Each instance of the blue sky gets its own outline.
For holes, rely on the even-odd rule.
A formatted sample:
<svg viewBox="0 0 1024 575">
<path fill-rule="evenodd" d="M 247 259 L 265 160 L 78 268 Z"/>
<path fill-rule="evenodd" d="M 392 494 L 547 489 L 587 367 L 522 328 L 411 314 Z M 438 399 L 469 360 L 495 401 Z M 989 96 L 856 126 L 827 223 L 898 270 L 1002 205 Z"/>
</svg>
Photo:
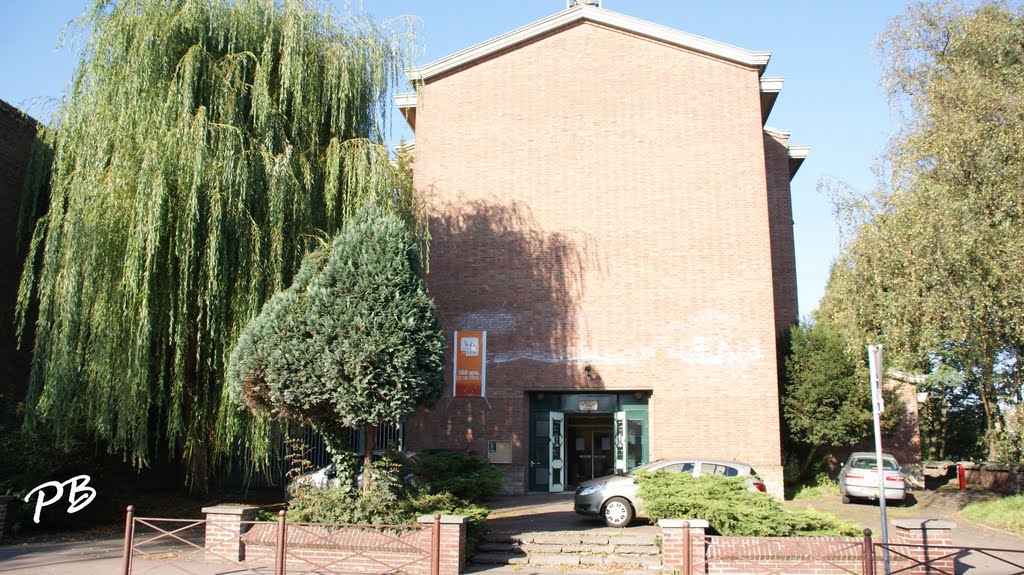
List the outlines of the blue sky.
<svg viewBox="0 0 1024 575">
<path fill-rule="evenodd" d="M 683 0 L 602 0 L 604 8 L 750 50 L 773 52 L 765 76 L 785 77 L 785 83 L 767 125 L 792 132 L 791 144 L 811 146 L 811 154 L 792 183 L 800 314 L 806 315 L 815 309 L 825 289 L 829 268 L 837 253 L 837 231 L 827 198 L 815 190 L 821 178 L 837 178 L 862 191 L 874 187 L 871 165 L 884 148 L 894 124 L 878 82 L 881 74 L 874 48 L 875 37 L 884 30 L 890 18 L 903 11 L 906 3 L 893 0 L 867 0 L 863 2 L 749 1 L 690 2 Z M 6 0 L 0 10 L 5 25 L 0 40 L 0 98 L 40 118 L 45 118 L 71 77 L 77 59 L 72 50 L 55 48 L 61 28 L 81 12 L 86 0 Z M 496 2 L 460 0 L 364 0 L 360 7 L 382 21 L 406 14 L 419 17 L 420 64 L 429 62 L 565 9 L 565 0 L 527 0 Z M 397 114 L 391 126 L 391 141 L 413 137 Z"/>
</svg>

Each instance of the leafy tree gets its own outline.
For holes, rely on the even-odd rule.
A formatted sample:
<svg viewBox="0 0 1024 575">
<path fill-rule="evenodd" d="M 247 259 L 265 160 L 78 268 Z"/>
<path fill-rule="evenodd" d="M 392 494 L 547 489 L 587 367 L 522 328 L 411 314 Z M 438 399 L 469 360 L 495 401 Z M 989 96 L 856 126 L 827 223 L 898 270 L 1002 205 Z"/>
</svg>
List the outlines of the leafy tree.
<svg viewBox="0 0 1024 575">
<path fill-rule="evenodd" d="M 375 197 L 401 210 L 410 204 L 410 191 L 397 183 L 379 128 L 388 93 L 407 61 L 403 38 L 360 15 L 337 16 L 318 0 L 97 0 L 79 24 L 89 32 L 80 63 L 42 154 L 52 151 L 52 163 L 38 160 L 29 176 L 22 221 L 35 226 L 19 293 L 18 319 L 23 328 L 37 305 L 34 358 L 27 402 L 31 419 L 41 417 L 61 435 L 84 428 L 143 466 L 158 447 L 186 461 L 191 482 L 202 488 L 210 467 L 237 451 L 240 440 L 257 460 L 267 455 L 267 418 L 249 418 L 230 401 L 224 381 L 226 359 L 239 333 L 271 295 L 290 283 L 304 254 L 336 231 L 357 206 Z"/>
<path fill-rule="evenodd" d="M 869 375 L 863 360 L 852 354 L 846 341 L 834 325 L 820 321 L 796 325 L 790 329 L 790 351 L 785 360 L 785 384 L 782 401 L 784 420 L 790 441 L 802 456 L 797 476 L 802 477 L 824 447 L 852 445 L 871 435 L 873 423 Z M 884 431 L 894 428 L 899 421 L 903 407 L 894 394 L 886 391 L 882 426 Z"/>
<path fill-rule="evenodd" d="M 375 437 L 377 427 L 382 423 L 399 424 L 421 406 L 433 403 L 441 394 L 445 342 L 435 310 L 420 274 L 416 241 L 401 219 L 377 209 L 366 209 L 347 222 L 332 244 L 307 256 L 292 286 L 272 297 L 260 313 L 243 331 L 231 356 L 229 374 L 231 397 L 253 409 L 315 426 L 326 438 L 333 451 L 339 450 L 343 431 L 348 428 L 363 429 L 367 438 Z M 370 469 L 372 449 L 366 449 L 365 469 Z"/>
<path fill-rule="evenodd" d="M 838 202 L 852 233 L 834 270 L 820 314 L 842 324 L 851 340 L 868 339 L 884 342 L 894 365 L 930 373 L 945 355 L 955 355 L 965 378 L 975 386 L 985 421 L 989 456 L 993 456 L 1002 425 L 999 403 L 1020 396 L 1021 372 L 1020 350 L 1024 337 L 1024 223 L 1021 207 L 1024 196 L 1024 57 L 1024 20 L 1020 7 L 992 2 L 969 10 L 950 2 L 912 5 L 905 14 L 894 20 L 879 42 L 885 69 L 884 81 L 895 109 L 905 121 L 892 140 L 880 170 L 882 185 L 874 193 L 844 197 Z"/>
</svg>

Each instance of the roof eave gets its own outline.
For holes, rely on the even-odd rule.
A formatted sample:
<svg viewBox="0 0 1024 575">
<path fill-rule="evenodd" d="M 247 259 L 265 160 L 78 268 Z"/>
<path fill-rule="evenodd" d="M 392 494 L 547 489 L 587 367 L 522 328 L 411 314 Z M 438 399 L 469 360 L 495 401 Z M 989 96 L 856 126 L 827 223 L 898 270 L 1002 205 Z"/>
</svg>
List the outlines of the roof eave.
<svg viewBox="0 0 1024 575">
<path fill-rule="evenodd" d="M 417 105 L 417 95 L 414 91 L 413 93 L 399 93 L 394 96 L 394 101 L 396 106 L 411 128 L 415 133 L 415 128 Z"/>
<path fill-rule="evenodd" d="M 810 146 L 790 146 L 788 152 L 790 175 L 790 181 L 794 177 L 808 156 L 810 151 Z"/>
<path fill-rule="evenodd" d="M 758 69 L 759 75 L 763 73 L 771 57 L 771 52 L 754 52 L 600 8 L 590 5 L 580 5 L 550 16 L 422 66 L 406 69 L 406 76 L 411 83 L 422 82 L 465 66 L 555 30 L 579 22 L 588 21 L 623 30 L 701 53 Z"/>
<path fill-rule="evenodd" d="M 769 117 L 783 85 L 784 79 L 780 77 L 762 77 L 760 80 L 760 96 L 762 119 L 763 126 Z"/>
</svg>

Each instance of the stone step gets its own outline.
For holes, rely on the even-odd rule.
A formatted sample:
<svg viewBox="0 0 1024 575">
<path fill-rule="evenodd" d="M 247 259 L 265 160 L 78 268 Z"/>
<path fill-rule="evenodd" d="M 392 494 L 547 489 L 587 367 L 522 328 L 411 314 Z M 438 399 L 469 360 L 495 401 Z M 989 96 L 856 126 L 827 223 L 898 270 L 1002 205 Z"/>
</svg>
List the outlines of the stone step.
<svg viewBox="0 0 1024 575">
<path fill-rule="evenodd" d="M 492 552 L 478 552 L 473 555 L 471 559 L 474 564 L 503 565 L 514 565 L 527 564 L 529 560 L 528 556 L 524 554 Z"/>
<path fill-rule="evenodd" d="M 520 534 L 500 533 L 488 533 L 482 538 L 483 542 L 493 543 L 546 544 L 577 545 L 581 544 L 646 545 L 657 545 L 658 534 L 652 533 L 623 534 L 603 532 L 537 532 Z"/>
<path fill-rule="evenodd" d="M 587 544 L 565 545 L 526 543 L 519 547 L 528 554 L 555 554 L 559 553 L 570 554 L 601 555 L 615 554 L 620 555 L 661 555 L 661 549 L 655 545 Z M 512 549 L 483 549 L 497 551 L 509 551 Z"/>
<path fill-rule="evenodd" d="M 476 553 L 471 559 L 474 564 L 520 567 L 528 565 L 531 569 L 558 569 L 572 571 L 594 569 L 605 570 L 614 569 L 616 573 L 649 573 L 660 568 L 662 563 L 661 552 L 657 533 L 625 533 L 609 531 L 506 533 L 491 532 L 483 537 Z"/>
<path fill-rule="evenodd" d="M 488 552 L 511 553 L 521 548 L 518 544 L 508 541 L 493 542 L 485 540 L 477 545 L 477 552 Z"/>
</svg>

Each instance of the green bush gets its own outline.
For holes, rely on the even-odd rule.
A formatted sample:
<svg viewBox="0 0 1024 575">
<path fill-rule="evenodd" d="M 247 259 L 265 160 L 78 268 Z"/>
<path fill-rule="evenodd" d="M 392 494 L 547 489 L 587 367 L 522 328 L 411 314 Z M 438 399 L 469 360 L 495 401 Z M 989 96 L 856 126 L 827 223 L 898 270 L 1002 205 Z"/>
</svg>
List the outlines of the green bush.
<svg viewBox="0 0 1024 575">
<path fill-rule="evenodd" d="M 800 500 L 816 500 L 831 496 L 838 496 L 840 493 L 838 482 L 830 477 L 827 473 L 819 473 L 811 481 L 795 486 L 791 499 Z"/>
<path fill-rule="evenodd" d="M 477 544 L 486 531 L 485 521 L 490 511 L 487 507 L 473 504 L 459 499 L 452 494 L 447 492 L 432 494 L 422 494 L 410 501 L 410 509 L 416 516 L 423 515 L 445 514 L 456 515 L 468 515 L 466 551 L 470 555 L 475 549 Z"/>
<path fill-rule="evenodd" d="M 428 493 L 450 493 L 457 498 L 472 503 L 483 503 L 492 499 L 500 492 L 503 481 L 502 473 L 491 466 L 488 460 L 474 453 L 464 452 L 447 452 L 443 453 L 421 455 L 414 467 L 414 473 L 423 484 L 423 489 Z"/>
<path fill-rule="evenodd" d="M 370 474 L 373 479 L 368 492 L 359 491 L 353 481 L 342 481 L 339 485 L 325 489 L 300 484 L 291 488 L 292 497 L 287 514 L 288 521 L 319 523 L 351 523 L 395 525 L 414 523 L 421 515 L 447 514 L 468 516 L 467 533 L 467 553 L 471 553 L 485 531 L 485 521 L 490 509 L 443 489 L 443 485 L 454 485 L 478 497 L 489 494 L 493 496 L 500 487 L 501 474 L 480 457 L 461 453 L 428 456 L 429 464 L 424 468 L 438 480 L 428 481 L 419 464 L 412 468 L 406 459 L 393 452 L 389 452 L 371 466 Z M 354 458 L 336 457 L 338 478 L 353 477 Z M 472 490 L 466 486 L 474 479 L 487 484 Z M 449 476 L 442 476 L 446 468 Z M 410 483 L 415 476 L 419 479 Z"/>
<path fill-rule="evenodd" d="M 856 527 L 820 512 L 791 512 L 784 509 L 779 501 L 769 494 L 749 491 L 743 479 L 720 476 L 706 476 L 695 478 L 688 474 L 658 472 L 654 473 L 638 473 L 636 478 L 646 514 L 654 521 L 664 518 L 704 519 L 708 521 L 712 529 L 725 536 L 855 536 L 859 533 Z"/>
</svg>

